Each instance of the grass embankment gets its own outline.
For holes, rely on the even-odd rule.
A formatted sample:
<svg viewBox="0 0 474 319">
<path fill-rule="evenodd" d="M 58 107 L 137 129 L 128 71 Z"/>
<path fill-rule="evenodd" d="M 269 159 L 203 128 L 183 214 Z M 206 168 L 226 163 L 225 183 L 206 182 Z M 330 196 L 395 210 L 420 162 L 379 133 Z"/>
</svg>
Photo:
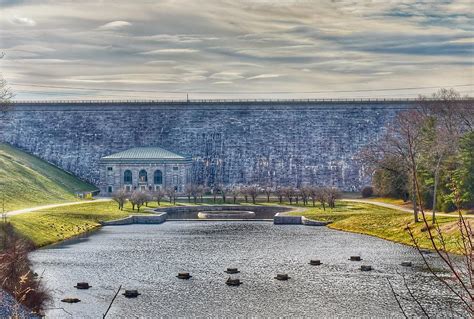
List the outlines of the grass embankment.
<svg viewBox="0 0 474 319">
<path fill-rule="evenodd" d="M 425 224 L 421 222 L 414 224 L 412 214 L 392 209 L 369 204 L 352 202 L 344 202 L 338 201 L 335 209 L 326 209 L 326 211 L 319 207 L 311 207 L 302 213 L 291 213 L 297 215 L 302 215 L 310 219 L 333 222 L 327 226 L 334 229 L 364 234 L 370 235 L 400 243 L 410 245 L 415 245 L 405 227 L 410 226 L 421 248 L 433 248 L 427 235 Z M 458 245 L 460 237 L 460 235 L 456 226 L 457 219 L 452 217 L 438 217 L 437 219 L 445 239 L 447 251 L 459 253 L 460 249 Z M 436 233 L 435 228 L 431 232 Z"/>
<path fill-rule="evenodd" d="M 29 239 L 38 247 L 58 242 L 62 240 L 70 238 L 95 229 L 100 226 L 99 221 L 113 220 L 126 217 L 132 214 L 139 214 L 136 210 L 132 211 L 130 203 L 125 204 L 124 210 L 119 210 L 115 202 L 111 201 L 109 202 L 86 202 L 83 204 L 59 207 L 32 212 L 13 216 L 9 218 L 15 229 L 15 231 Z M 156 207 L 156 203 L 150 203 L 149 207 Z M 145 213 L 145 209 L 141 208 L 140 213 Z M 165 202 L 162 206 L 170 205 Z"/>
<path fill-rule="evenodd" d="M 412 205 L 411 201 L 403 201 L 402 199 L 398 199 L 386 197 L 369 197 L 367 198 L 359 198 L 361 199 L 370 201 L 379 202 L 395 205 L 406 208 L 410 208 L 413 206 Z"/>
<path fill-rule="evenodd" d="M 75 192 L 92 191 L 96 189 L 93 185 L 84 182 L 72 175 L 32 155 L 26 153 L 6 144 L 0 144 L 0 202 L 5 197 L 5 211 L 20 209 L 40 205 L 70 201 L 76 201 Z"/>
</svg>

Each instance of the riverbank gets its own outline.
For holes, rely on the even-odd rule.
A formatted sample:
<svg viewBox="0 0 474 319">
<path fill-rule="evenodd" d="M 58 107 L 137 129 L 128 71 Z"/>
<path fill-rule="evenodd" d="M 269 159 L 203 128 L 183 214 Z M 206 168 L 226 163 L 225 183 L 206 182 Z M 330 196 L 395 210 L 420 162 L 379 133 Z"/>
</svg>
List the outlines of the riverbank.
<svg viewBox="0 0 474 319">
<path fill-rule="evenodd" d="M 67 206 L 62 206 L 40 210 L 12 216 L 8 218 L 17 233 L 32 241 L 36 247 L 40 247 L 56 243 L 94 230 L 101 227 L 100 221 L 106 221 L 118 219 L 126 217 L 132 214 L 137 214 L 137 211 L 132 211 L 130 204 L 125 205 L 124 210 L 119 210 L 116 203 L 112 201 L 93 201 Z M 145 209 L 141 208 L 140 213 L 145 214 Z"/>
<path fill-rule="evenodd" d="M 320 207 L 309 207 L 305 212 L 291 213 L 297 215 L 302 215 L 308 218 L 318 220 L 332 222 L 327 226 L 333 229 L 368 235 L 407 245 L 414 246 L 413 240 L 406 229 L 408 225 L 412 230 L 417 240 L 420 247 L 426 249 L 432 249 L 432 245 L 428 237 L 424 222 L 414 223 L 412 214 L 401 210 L 376 205 L 367 203 L 346 201 L 338 201 L 336 206 L 333 210 L 327 209 L 325 211 Z M 451 217 L 445 216 L 439 216 L 437 220 L 445 238 L 447 251 L 454 253 L 461 253 L 459 245 L 460 234 L 456 226 L 457 220 L 456 216 Z M 431 222 L 431 217 L 427 215 L 427 219 Z"/>
<path fill-rule="evenodd" d="M 345 200 L 337 202 L 336 208 L 323 210 L 319 205 L 315 207 L 298 205 L 291 205 L 294 210 L 288 214 L 295 215 L 300 215 L 310 219 L 331 223 L 327 227 L 339 230 L 369 235 L 404 244 L 413 245 L 412 239 L 406 230 L 408 224 L 419 240 L 419 245 L 423 248 L 432 248 L 426 233 L 423 223 L 414 224 L 412 214 L 398 209 L 378 206 L 374 203 L 352 202 Z M 109 221 L 124 218 L 138 212 L 131 209 L 131 205 L 127 203 L 123 210 L 119 210 L 116 203 L 112 201 L 93 201 L 74 205 L 57 207 L 11 216 L 10 220 L 18 233 L 32 241 L 38 247 L 53 244 L 97 229 L 101 226 L 100 221 Z M 461 252 L 457 243 L 459 237 L 455 225 L 456 217 L 439 216 L 438 221 L 446 237 L 447 250 L 456 253 Z M 268 205 L 280 205 L 273 201 L 272 203 L 260 203 L 255 206 Z M 171 207 L 170 202 L 162 202 L 160 207 Z M 186 202 L 178 202 L 177 206 L 194 205 Z M 157 208 L 157 203 L 149 203 L 149 208 Z M 146 208 L 142 208 L 140 213 L 146 213 Z M 253 204 L 240 203 L 250 206 Z M 283 204 L 289 206 L 287 202 Z"/>
</svg>

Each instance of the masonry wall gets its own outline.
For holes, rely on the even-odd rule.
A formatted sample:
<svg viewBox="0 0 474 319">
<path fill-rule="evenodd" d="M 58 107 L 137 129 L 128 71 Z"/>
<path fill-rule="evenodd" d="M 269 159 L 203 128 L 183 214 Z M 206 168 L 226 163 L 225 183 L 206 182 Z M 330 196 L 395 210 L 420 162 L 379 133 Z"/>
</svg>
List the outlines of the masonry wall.
<svg viewBox="0 0 474 319">
<path fill-rule="evenodd" d="M 7 113 L 0 116 L 0 140 L 21 148 L 65 169 L 95 184 L 99 182 L 99 159 L 103 156 L 138 146 L 160 146 L 180 153 L 193 155 L 193 176 L 196 181 L 209 184 L 216 183 L 270 183 L 298 185 L 304 183 L 338 186 L 346 190 L 357 190 L 368 182 L 354 156 L 361 148 L 375 138 L 394 114 L 410 106 L 410 102 L 376 102 L 361 101 L 357 102 L 241 102 L 137 103 L 15 103 Z"/>
</svg>

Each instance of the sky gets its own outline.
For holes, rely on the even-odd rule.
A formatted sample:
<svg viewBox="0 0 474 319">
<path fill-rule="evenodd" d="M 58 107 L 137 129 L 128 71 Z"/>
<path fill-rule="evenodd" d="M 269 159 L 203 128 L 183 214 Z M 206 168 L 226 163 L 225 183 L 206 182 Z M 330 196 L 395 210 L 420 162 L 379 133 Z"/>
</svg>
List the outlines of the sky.
<svg viewBox="0 0 474 319">
<path fill-rule="evenodd" d="M 192 99 L 249 98 L 253 99 L 292 98 L 412 98 L 420 94 L 428 95 L 440 88 L 453 88 L 464 94 L 474 95 L 474 2 L 470 0 L 435 1 L 323 0 L 319 1 L 301 0 L 133 0 L 0 0 L 0 51 L 6 55 L 0 61 L 0 72 L 15 94 L 15 100 L 100 99 L 185 99 L 187 94 Z"/>
</svg>

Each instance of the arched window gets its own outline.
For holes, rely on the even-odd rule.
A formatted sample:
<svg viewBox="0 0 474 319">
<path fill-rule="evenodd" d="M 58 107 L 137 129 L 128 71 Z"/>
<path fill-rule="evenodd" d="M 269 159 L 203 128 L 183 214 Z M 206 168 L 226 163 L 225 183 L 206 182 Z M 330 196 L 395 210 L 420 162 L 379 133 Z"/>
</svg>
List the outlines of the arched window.
<svg viewBox="0 0 474 319">
<path fill-rule="evenodd" d="M 145 170 L 141 170 L 139 173 L 139 181 L 140 183 L 144 183 L 147 182 L 147 172 Z"/>
<path fill-rule="evenodd" d="M 126 170 L 124 173 L 124 183 L 127 184 L 132 184 L 132 172 L 130 170 Z"/>
<path fill-rule="evenodd" d="M 154 173 L 154 184 L 157 185 L 161 185 L 163 183 L 162 178 L 162 174 L 161 170 L 156 170 Z"/>
</svg>

